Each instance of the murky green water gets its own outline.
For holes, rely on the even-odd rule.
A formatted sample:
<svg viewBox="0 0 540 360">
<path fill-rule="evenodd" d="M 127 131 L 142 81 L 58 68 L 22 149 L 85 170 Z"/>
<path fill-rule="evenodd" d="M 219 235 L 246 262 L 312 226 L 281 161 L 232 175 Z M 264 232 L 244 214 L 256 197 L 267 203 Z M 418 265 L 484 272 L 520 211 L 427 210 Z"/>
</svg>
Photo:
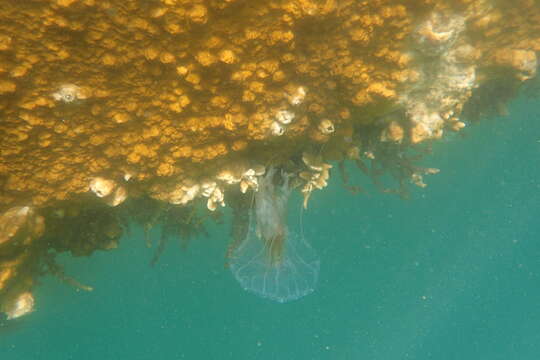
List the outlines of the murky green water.
<svg viewBox="0 0 540 360">
<path fill-rule="evenodd" d="M 427 178 L 428 188 L 415 190 L 410 201 L 372 192 L 368 195 L 351 196 L 343 187 L 336 171 L 328 188 L 314 195 L 304 216 L 304 232 L 320 255 L 321 265 L 318 289 L 314 293 L 296 302 L 279 305 L 243 291 L 223 265 L 229 230 L 227 226 L 211 228 L 211 237 L 194 240 L 186 251 L 172 243 L 155 269 L 148 266 L 153 252 L 146 249 L 140 228 L 122 240 L 119 250 L 80 259 L 64 258 L 68 273 L 96 288 L 92 293 L 77 292 L 52 278 L 46 278 L 36 292 L 38 307 L 36 312 L 0 331 L 0 359 L 371 359 L 375 360 L 400 359 L 537 359 L 540 352 L 540 165 L 540 102 L 518 100 L 511 106 L 509 118 L 485 121 L 466 130 L 465 137 L 457 136 L 435 145 L 434 155 L 425 159 L 424 165 L 441 168 L 441 173 Z M 297 231 L 301 199 L 297 195 L 291 203 L 290 220 L 292 231 Z M 368 183 L 356 172 L 353 178 L 362 183 Z M 154 237 L 159 237 L 159 229 L 154 229 Z"/>
</svg>

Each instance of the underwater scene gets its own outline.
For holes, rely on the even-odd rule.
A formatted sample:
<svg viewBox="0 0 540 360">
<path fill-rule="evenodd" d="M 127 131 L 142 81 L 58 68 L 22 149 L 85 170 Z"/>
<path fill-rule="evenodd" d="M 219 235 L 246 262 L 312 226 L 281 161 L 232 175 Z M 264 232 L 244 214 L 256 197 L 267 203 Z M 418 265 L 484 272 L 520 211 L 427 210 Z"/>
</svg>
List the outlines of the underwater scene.
<svg viewBox="0 0 540 360">
<path fill-rule="evenodd" d="M 437 359 L 537 359 L 540 352 L 540 92 L 540 3 L 532 0 L 371 1 L 343 0 L 3 0 L 0 9 L 0 360 L 53 359 Z"/>
<path fill-rule="evenodd" d="M 520 99 L 511 104 L 509 117 L 492 119 L 468 129 L 465 135 L 437 145 L 437 154 L 425 159 L 426 164 L 446 169 L 430 179 L 429 187 L 415 191 L 407 201 L 384 194 L 353 196 L 337 182 L 313 201 L 311 208 L 303 213 L 303 232 L 300 226 L 301 198 L 296 196 L 288 203 L 290 231 L 309 240 L 321 265 L 302 276 L 314 292 L 300 299 L 283 304 L 267 299 L 272 294 L 246 293 L 235 278 L 235 271 L 224 267 L 224 255 L 229 239 L 229 230 L 224 226 L 211 227 L 208 236 L 195 237 L 186 248 L 174 238 L 155 266 L 151 267 L 152 252 L 146 248 L 143 229 L 132 224 L 131 234 L 123 237 L 114 253 L 98 253 L 90 258 L 62 258 L 61 262 L 78 280 L 93 284 L 93 292 L 77 291 L 52 277 L 45 277 L 35 293 L 41 302 L 34 314 L 0 326 L 0 349 L 3 359 L 100 359 L 104 358 L 241 359 L 536 359 L 540 349 L 540 224 L 540 171 L 537 165 L 540 151 L 540 102 Z M 156 227 L 150 233 L 153 242 L 159 239 L 162 228 Z M 290 287 L 291 275 L 286 275 L 280 286 Z M 263 288 L 263 279 L 254 279 L 253 287 Z M 304 248 L 294 256 L 312 256 Z M 252 276 L 262 276 L 263 270 L 254 269 Z M 351 182 L 362 180 L 351 175 Z"/>
</svg>

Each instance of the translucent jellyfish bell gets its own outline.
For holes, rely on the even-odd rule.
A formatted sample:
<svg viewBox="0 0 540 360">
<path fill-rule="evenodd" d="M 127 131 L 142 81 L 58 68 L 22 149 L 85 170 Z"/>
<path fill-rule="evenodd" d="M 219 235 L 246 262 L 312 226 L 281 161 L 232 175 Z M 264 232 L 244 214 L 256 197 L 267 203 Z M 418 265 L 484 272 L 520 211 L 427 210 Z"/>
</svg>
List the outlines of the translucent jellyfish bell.
<svg viewBox="0 0 540 360">
<path fill-rule="evenodd" d="M 236 279 L 245 290 L 265 298 L 282 303 L 296 300 L 309 294 L 314 291 L 317 283 L 320 266 L 320 261 L 315 251 L 303 237 L 288 232 L 280 256 L 275 260 L 271 254 L 271 244 L 267 244 L 264 240 L 257 235 L 253 227 L 246 237 L 245 241 L 233 251 L 229 265 Z"/>
<path fill-rule="evenodd" d="M 249 210 L 249 227 L 241 239 L 229 255 L 229 266 L 235 278 L 245 290 L 265 298 L 282 303 L 296 300 L 313 292 L 317 284 L 320 265 L 319 258 L 314 250 L 303 236 L 299 236 L 288 231 L 287 222 L 287 206 L 290 190 L 287 177 L 283 178 L 283 185 L 275 186 L 273 180 L 276 173 L 275 169 L 270 169 L 260 181 L 253 208 Z"/>
</svg>

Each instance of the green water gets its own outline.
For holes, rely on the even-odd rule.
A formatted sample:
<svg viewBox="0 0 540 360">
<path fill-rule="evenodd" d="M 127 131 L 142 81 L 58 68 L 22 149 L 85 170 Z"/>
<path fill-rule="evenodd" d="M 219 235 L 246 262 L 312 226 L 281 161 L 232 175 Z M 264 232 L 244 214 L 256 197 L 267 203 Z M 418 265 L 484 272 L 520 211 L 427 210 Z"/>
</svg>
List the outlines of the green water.
<svg viewBox="0 0 540 360">
<path fill-rule="evenodd" d="M 210 228 L 211 237 L 194 240 L 184 252 L 177 243 L 171 244 L 155 269 L 148 266 L 153 253 L 145 247 L 141 229 L 134 228 L 131 235 L 123 237 L 119 250 L 97 254 L 91 258 L 62 258 L 68 273 L 95 288 L 92 293 L 78 292 L 52 278 L 45 278 L 36 291 L 37 311 L 0 331 L 0 359 L 364 359 L 538 359 L 540 352 L 540 225 L 537 219 L 540 209 L 540 102 L 520 100 L 512 104 L 509 118 L 488 120 L 465 130 L 465 137 L 455 136 L 435 145 L 434 155 L 426 158 L 423 165 L 441 168 L 441 173 L 427 177 L 428 188 L 415 190 L 410 201 L 373 192 L 369 195 L 351 196 L 340 184 L 336 171 L 326 191 L 315 193 L 303 218 L 305 235 L 319 252 L 321 263 L 319 285 L 314 293 L 296 302 L 279 305 L 243 291 L 223 265 L 229 230 L 227 226 Z M 290 222 L 293 231 L 298 231 L 298 217 L 301 199 L 297 196 L 291 201 Z M 357 171 L 353 179 L 366 184 Z M 153 229 L 154 239 L 159 238 L 159 229 Z"/>
</svg>

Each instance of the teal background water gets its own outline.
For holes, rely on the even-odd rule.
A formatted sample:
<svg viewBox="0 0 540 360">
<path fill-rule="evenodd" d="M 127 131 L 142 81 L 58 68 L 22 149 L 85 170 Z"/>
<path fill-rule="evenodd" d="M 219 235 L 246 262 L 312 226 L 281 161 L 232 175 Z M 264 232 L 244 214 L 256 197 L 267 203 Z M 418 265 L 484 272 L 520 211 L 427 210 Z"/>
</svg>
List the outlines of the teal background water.
<svg viewBox="0 0 540 360">
<path fill-rule="evenodd" d="M 509 117 L 484 121 L 467 129 L 464 137 L 454 135 L 434 146 L 434 155 L 424 159 L 424 165 L 441 168 L 441 173 L 427 177 L 428 188 L 415 190 L 410 201 L 373 192 L 368 195 L 352 196 L 341 186 L 336 172 L 328 188 L 312 197 L 309 210 L 304 213 L 304 232 L 321 256 L 320 283 L 315 293 L 294 303 L 276 304 L 244 292 L 223 265 L 229 230 L 228 226 L 211 227 L 211 237 L 194 240 L 184 252 L 177 243 L 171 243 L 155 269 L 148 265 L 153 253 L 145 247 L 141 229 L 133 229 L 131 236 L 124 237 L 118 250 L 94 255 L 90 258 L 62 258 L 68 274 L 96 288 L 92 293 L 78 292 L 50 277 L 45 278 L 36 293 L 38 311 L 0 331 L 0 359 L 345 359 L 538 359 L 540 352 L 540 179 L 540 103 L 521 99 L 512 104 Z M 292 231 L 298 231 L 298 217 L 301 199 L 296 196 L 291 203 L 290 219 Z M 352 179 L 367 184 L 357 171 Z M 153 229 L 153 239 L 159 238 L 159 229 Z"/>
</svg>

